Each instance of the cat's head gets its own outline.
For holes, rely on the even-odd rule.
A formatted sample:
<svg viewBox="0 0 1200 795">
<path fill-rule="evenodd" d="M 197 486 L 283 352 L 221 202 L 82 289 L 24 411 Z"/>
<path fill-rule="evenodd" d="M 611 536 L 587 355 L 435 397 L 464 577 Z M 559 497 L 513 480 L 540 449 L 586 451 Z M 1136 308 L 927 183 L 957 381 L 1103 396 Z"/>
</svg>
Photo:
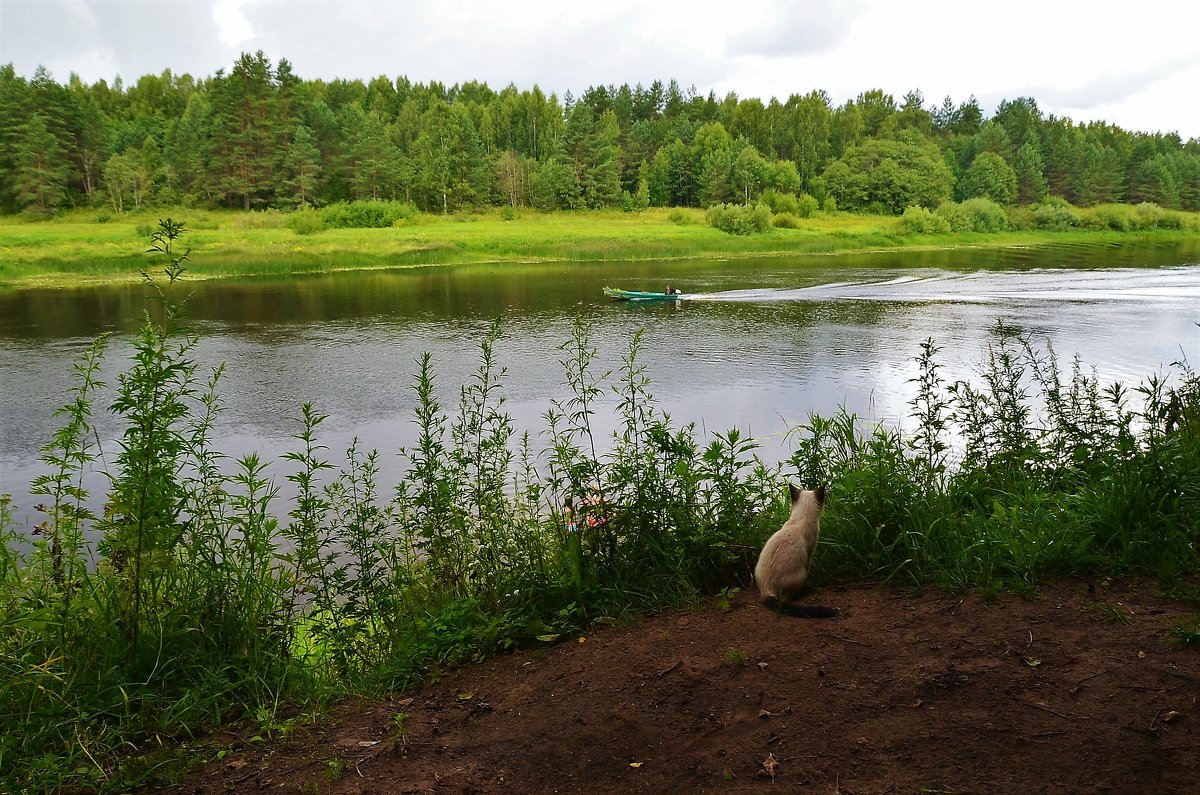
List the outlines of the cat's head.
<svg viewBox="0 0 1200 795">
<path fill-rule="evenodd" d="M 812 490 L 802 490 L 793 483 L 789 482 L 789 490 L 791 505 L 794 506 L 806 495 L 810 495 L 819 508 L 823 508 L 825 502 L 826 492 L 826 487 L 823 483 Z"/>
</svg>

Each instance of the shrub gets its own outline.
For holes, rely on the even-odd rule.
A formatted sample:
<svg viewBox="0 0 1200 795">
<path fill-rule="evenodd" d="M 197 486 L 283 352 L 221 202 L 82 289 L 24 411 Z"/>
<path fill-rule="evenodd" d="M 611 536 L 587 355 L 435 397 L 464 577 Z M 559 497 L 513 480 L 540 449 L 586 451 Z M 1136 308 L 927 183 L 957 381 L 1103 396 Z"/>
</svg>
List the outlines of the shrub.
<svg viewBox="0 0 1200 795">
<path fill-rule="evenodd" d="M 800 228 L 800 219 L 794 215 L 789 213 L 780 213 L 772 217 L 772 225 L 777 228 L 782 228 L 795 229 Z"/>
<path fill-rule="evenodd" d="M 1018 231 L 1028 231 L 1036 228 L 1036 223 L 1034 217 L 1033 211 L 1030 207 L 1016 206 L 1006 208 L 1008 219 L 1009 230 Z"/>
<path fill-rule="evenodd" d="M 1037 228 L 1058 231 L 1074 228 L 1080 225 L 1081 221 L 1079 213 L 1067 203 L 1061 200 L 1044 202 L 1033 209 L 1033 219 Z"/>
<path fill-rule="evenodd" d="M 838 206 L 836 199 L 831 195 L 827 195 L 821 204 L 821 209 L 825 212 L 830 213 L 837 212 Z"/>
<path fill-rule="evenodd" d="M 504 205 L 500 210 L 499 214 L 501 219 L 505 221 L 511 221 L 517 219 L 519 215 L 515 207 L 508 205 Z"/>
<path fill-rule="evenodd" d="M 964 212 L 960 205 L 950 201 L 947 201 L 940 204 L 935 211 L 937 215 L 946 221 L 951 231 L 956 232 L 966 232 L 973 231 L 972 222 L 971 218 Z"/>
<path fill-rule="evenodd" d="M 793 194 L 780 192 L 772 188 L 763 192 L 760 200 L 770 208 L 773 214 L 780 214 L 789 213 L 795 215 L 800 215 L 800 206 L 797 197 Z"/>
<path fill-rule="evenodd" d="M 626 191 L 622 191 L 621 204 L 621 209 L 627 213 L 644 211 L 649 206 L 647 197 L 643 192 L 633 193 Z"/>
<path fill-rule="evenodd" d="M 668 215 L 668 220 L 677 225 L 689 225 L 697 223 L 695 214 L 683 208 L 674 208 Z"/>
<path fill-rule="evenodd" d="M 291 213 L 287 220 L 287 226 L 298 235 L 308 235 L 323 231 L 327 228 L 321 212 L 311 207 L 304 207 Z"/>
<path fill-rule="evenodd" d="M 748 235 L 767 231 L 772 223 L 770 209 L 764 204 L 749 205 L 717 204 L 709 208 L 705 216 L 708 224 L 729 234 Z"/>
<path fill-rule="evenodd" d="M 816 198 L 807 193 L 802 193 L 796 198 L 799 206 L 799 216 L 802 218 L 809 218 L 820 208 L 820 204 Z"/>
<path fill-rule="evenodd" d="M 899 228 L 902 234 L 936 234 L 947 233 L 951 231 L 951 226 L 945 218 L 923 207 L 912 205 L 905 210 L 899 222 Z"/>
<path fill-rule="evenodd" d="M 1185 217 L 1182 213 L 1173 211 L 1164 211 L 1162 216 L 1159 221 L 1158 227 L 1162 229 L 1182 230 L 1187 228 L 1187 222 Z"/>
<path fill-rule="evenodd" d="M 1145 202 L 1135 205 L 1136 229 L 1152 229 L 1161 227 L 1166 216 L 1166 211 L 1155 203 L 1149 202 Z"/>
<path fill-rule="evenodd" d="M 961 209 L 971 220 L 971 228 L 977 232 L 998 232 L 1008 230 L 1008 216 L 1000 205 L 990 199 L 979 197 L 965 200 L 959 205 Z"/>
<path fill-rule="evenodd" d="M 417 216 L 417 208 L 412 204 L 401 202 L 374 200 L 360 200 L 347 203 L 341 202 L 330 205 L 321 212 L 324 222 L 328 228 L 387 228 L 410 221 Z"/>
<path fill-rule="evenodd" d="M 1137 217 L 1135 209 L 1127 205 L 1111 204 L 1104 204 L 1090 208 L 1083 217 L 1085 226 L 1095 229 L 1107 229 L 1117 231 L 1129 231 L 1137 227 Z"/>
<path fill-rule="evenodd" d="M 95 216 L 95 222 L 101 224 L 109 222 L 111 219 L 111 215 L 106 211 L 102 211 Z"/>
</svg>

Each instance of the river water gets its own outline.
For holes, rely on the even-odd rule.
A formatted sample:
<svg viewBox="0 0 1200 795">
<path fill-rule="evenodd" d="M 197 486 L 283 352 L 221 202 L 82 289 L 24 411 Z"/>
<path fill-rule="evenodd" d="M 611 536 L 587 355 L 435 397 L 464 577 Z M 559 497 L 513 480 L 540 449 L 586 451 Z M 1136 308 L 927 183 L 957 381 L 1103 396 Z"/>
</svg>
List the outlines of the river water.
<svg viewBox="0 0 1200 795">
<path fill-rule="evenodd" d="M 459 389 L 478 365 L 479 343 L 495 318 L 503 324 L 496 358 L 506 367 L 505 404 L 520 430 L 540 431 L 549 401 L 569 397 L 560 362 L 576 316 L 589 318 L 600 371 L 617 369 L 636 329 L 644 330 L 643 355 L 656 400 L 679 422 L 695 421 L 705 434 L 738 427 L 761 441 L 768 459 L 790 453 L 786 432 L 813 412 L 829 414 L 840 405 L 873 418 L 904 421 L 921 340 L 932 337 L 941 348 L 942 373 L 949 381 L 973 375 L 999 320 L 1051 343 L 1064 363 L 1077 354 L 1104 379 L 1134 383 L 1183 359 L 1200 362 L 1200 244 L 1200 240 L 1183 243 L 865 254 L 729 261 L 471 266 L 190 283 L 189 326 L 202 339 L 194 355 L 204 369 L 226 364 L 215 446 L 232 458 L 255 450 L 270 461 L 291 447 L 303 401 L 329 415 L 322 438 L 335 461 L 353 438 L 381 451 L 385 490 L 400 476 L 397 448 L 413 441 L 414 376 L 422 353 L 431 352 L 442 404 L 453 413 Z M 36 520 L 27 486 L 41 470 L 39 450 L 60 423 L 53 412 L 68 399 L 73 364 L 99 332 L 113 332 L 101 377 L 111 385 L 128 360 L 131 334 L 141 320 L 146 292 L 140 284 L 71 290 L 26 290 L 0 293 L 0 493 L 12 493 L 20 524 Z M 668 282 L 688 294 L 678 305 L 612 303 L 601 297 L 601 286 L 660 291 Z M 96 399 L 98 436 L 110 461 L 119 429 L 105 410 L 112 399 L 111 386 Z M 595 418 L 602 432 L 612 427 L 613 397 Z M 270 470 L 283 482 L 283 463 Z"/>
</svg>

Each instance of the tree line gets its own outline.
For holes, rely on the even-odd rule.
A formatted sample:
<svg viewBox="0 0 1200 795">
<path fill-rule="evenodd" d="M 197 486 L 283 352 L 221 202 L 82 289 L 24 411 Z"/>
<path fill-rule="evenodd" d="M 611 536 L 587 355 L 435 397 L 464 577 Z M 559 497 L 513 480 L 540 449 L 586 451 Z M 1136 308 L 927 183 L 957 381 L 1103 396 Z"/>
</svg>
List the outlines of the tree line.
<svg viewBox="0 0 1200 795">
<path fill-rule="evenodd" d="M 0 65 L 0 212 L 48 214 L 74 206 L 110 207 L 115 211 L 180 204 L 245 208 L 319 206 L 348 200 L 381 199 L 408 201 L 424 211 L 445 213 L 489 206 L 537 207 L 543 210 L 750 203 L 767 190 L 811 196 L 828 208 L 894 213 L 982 196 L 1004 205 L 1036 203 L 1051 195 L 1080 206 L 1149 202 L 1171 209 L 1200 210 L 1200 140 L 1183 141 L 1176 133 L 1131 132 L 1104 122 L 1079 123 L 1040 110 L 1034 98 L 1006 99 L 989 119 L 976 99 L 928 106 L 918 90 L 899 100 L 881 90 L 868 90 L 839 106 L 820 90 L 778 101 L 682 90 L 677 82 L 590 87 L 577 97 L 470 82 L 452 86 L 381 77 L 370 80 L 303 80 L 285 58 L 274 64 L 261 52 L 241 55 L 229 71 L 199 79 L 166 71 L 125 86 L 122 81 L 86 83 L 73 74 L 61 85 L 42 67 L 29 80 Z"/>
</svg>

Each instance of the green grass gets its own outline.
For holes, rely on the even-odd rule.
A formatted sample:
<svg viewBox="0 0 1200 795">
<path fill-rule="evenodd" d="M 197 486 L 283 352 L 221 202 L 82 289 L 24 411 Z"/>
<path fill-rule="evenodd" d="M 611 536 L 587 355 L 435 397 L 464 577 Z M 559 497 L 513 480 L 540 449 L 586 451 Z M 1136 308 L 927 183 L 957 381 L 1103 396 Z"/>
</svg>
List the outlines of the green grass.
<svg viewBox="0 0 1200 795">
<path fill-rule="evenodd" d="M 759 235 L 732 236 L 706 225 L 702 210 L 655 209 L 629 214 L 613 211 L 543 214 L 529 209 L 506 221 L 498 210 L 450 216 L 422 215 L 399 226 L 383 229 L 330 229 L 302 236 L 286 227 L 287 214 L 181 209 L 121 215 L 99 224 L 96 211 L 72 211 L 48 221 L 31 221 L 18 216 L 0 217 L 0 287 L 63 286 L 136 279 L 153 260 L 143 252 L 150 228 L 159 214 L 186 221 L 193 258 L 188 278 L 198 278 L 488 262 L 601 261 L 829 254 L 842 251 L 973 246 L 1027 246 L 1128 239 L 1129 233 L 1106 231 L 960 233 L 937 235 L 901 234 L 898 217 L 823 212 L 800 222 L 797 228 L 777 228 Z M 1148 234 L 1165 239 L 1188 236 L 1188 232 L 1159 230 Z"/>
</svg>

